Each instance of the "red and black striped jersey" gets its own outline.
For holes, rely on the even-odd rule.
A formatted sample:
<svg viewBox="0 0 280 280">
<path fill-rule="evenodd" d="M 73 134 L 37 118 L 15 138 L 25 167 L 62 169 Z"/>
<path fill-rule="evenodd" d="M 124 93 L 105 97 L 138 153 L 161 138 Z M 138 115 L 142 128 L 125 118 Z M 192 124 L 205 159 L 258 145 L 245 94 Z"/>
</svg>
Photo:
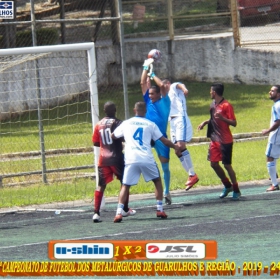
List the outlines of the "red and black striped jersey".
<svg viewBox="0 0 280 280">
<path fill-rule="evenodd" d="M 226 118 L 232 120 L 236 120 L 233 107 L 227 100 L 223 99 L 219 104 L 216 104 L 214 100 L 210 106 L 210 126 L 212 127 L 212 131 L 210 133 L 209 137 L 210 137 L 212 141 L 219 142 L 225 144 L 232 143 L 233 141 L 233 137 L 230 129 L 228 124 L 220 119 L 216 119 L 213 115 L 217 112 L 221 114 Z"/>
<path fill-rule="evenodd" d="M 124 161 L 124 156 L 122 150 L 122 146 L 123 138 L 118 139 L 114 140 L 111 137 L 111 133 L 123 122 L 116 118 L 105 117 L 99 121 L 96 125 L 92 137 L 92 141 L 96 146 L 100 146 L 100 153 L 98 162 L 98 166 L 112 166 L 120 162 L 120 161 Z"/>
</svg>

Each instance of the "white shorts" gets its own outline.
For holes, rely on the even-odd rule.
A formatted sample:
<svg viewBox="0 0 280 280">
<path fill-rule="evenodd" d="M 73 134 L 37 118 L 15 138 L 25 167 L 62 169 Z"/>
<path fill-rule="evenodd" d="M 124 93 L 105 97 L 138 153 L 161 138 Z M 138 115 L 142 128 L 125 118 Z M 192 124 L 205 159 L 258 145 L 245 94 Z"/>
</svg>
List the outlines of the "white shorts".
<svg viewBox="0 0 280 280">
<path fill-rule="evenodd" d="M 170 132 L 171 140 L 174 144 L 175 143 L 179 141 L 185 142 L 189 142 L 191 139 L 193 135 L 193 132 L 192 125 L 189 118 L 184 116 L 177 116 L 179 117 L 175 117 L 170 120 Z"/>
<path fill-rule="evenodd" d="M 123 184 L 131 186 L 132 185 L 136 185 L 138 182 L 141 174 L 142 174 L 146 182 L 147 182 L 160 177 L 160 175 L 156 162 L 152 163 L 148 163 L 142 164 L 137 163 L 129 164 L 125 165 L 124 173 L 123 178 Z"/>
<path fill-rule="evenodd" d="M 268 143 L 267 146 L 266 151 L 265 153 L 267 157 L 272 157 L 270 158 L 278 159 L 280 156 L 280 145 L 276 145 L 271 143 Z"/>
</svg>

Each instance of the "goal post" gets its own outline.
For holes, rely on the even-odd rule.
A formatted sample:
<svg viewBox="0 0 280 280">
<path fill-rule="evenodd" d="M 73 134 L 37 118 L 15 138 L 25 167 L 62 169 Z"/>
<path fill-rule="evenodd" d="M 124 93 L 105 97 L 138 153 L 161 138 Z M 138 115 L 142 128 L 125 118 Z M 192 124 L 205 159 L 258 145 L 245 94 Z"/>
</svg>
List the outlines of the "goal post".
<svg viewBox="0 0 280 280">
<path fill-rule="evenodd" d="M 6 49 L 0 50 L 0 122 L 1 128 L 0 135 L 2 143 L 0 150 L 0 157 L 2 161 L 0 168 L 0 182 L 5 186 L 35 183 L 39 181 L 49 183 L 58 180 L 64 180 L 83 177 L 85 170 L 97 167 L 99 148 L 92 148 L 91 137 L 93 128 L 99 119 L 99 105 L 95 48 L 95 43 L 79 43 L 73 44 Z M 94 151 L 94 163 L 93 165 L 92 151 Z"/>
</svg>

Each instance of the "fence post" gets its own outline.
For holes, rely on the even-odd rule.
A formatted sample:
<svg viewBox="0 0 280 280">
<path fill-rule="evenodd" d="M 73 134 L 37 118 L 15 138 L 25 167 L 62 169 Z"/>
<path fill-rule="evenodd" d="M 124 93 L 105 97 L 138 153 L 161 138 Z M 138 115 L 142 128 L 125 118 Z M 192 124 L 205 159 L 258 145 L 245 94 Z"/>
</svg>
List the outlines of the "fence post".
<svg viewBox="0 0 280 280">
<path fill-rule="evenodd" d="M 167 8 L 168 24 L 169 36 L 169 40 L 174 40 L 174 30 L 173 15 L 172 0 L 167 0 Z"/>
<path fill-rule="evenodd" d="M 237 1 L 235 0 L 230 0 L 231 7 L 230 7 L 231 12 L 231 16 L 232 22 L 233 33 L 235 48 L 238 47 L 240 47 L 240 41 L 239 24 L 238 16 Z"/>
<path fill-rule="evenodd" d="M 119 24 L 115 21 L 111 21 L 111 29 L 112 41 L 113 45 L 117 45 L 121 42 L 120 41 L 121 32 Z M 109 2 L 111 11 L 111 15 L 112 17 L 116 17 L 119 16 L 119 6 L 121 3 L 119 5 L 119 2 L 123 2 L 120 0 L 110 0 Z"/>
<path fill-rule="evenodd" d="M 36 29 L 36 22 L 35 15 L 34 0 L 30 0 L 31 12 L 31 24 L 32 34 L 32 38 L 33 46 L 37 46 L 37 42 Z"/>
<path fill-rule="evenodd" d="M 61 22 L 60 24 L 61 34 L 61 43 L 64 44 L 66 43 L 66 37 L 65 33 L 66 35 L 65 26 L 65 22 Z M 65 19 L 65 11 L 64 0 L 59 0 L 60 10 L 59 8 L 60 14 L 60 19 Z"/>
</svg>

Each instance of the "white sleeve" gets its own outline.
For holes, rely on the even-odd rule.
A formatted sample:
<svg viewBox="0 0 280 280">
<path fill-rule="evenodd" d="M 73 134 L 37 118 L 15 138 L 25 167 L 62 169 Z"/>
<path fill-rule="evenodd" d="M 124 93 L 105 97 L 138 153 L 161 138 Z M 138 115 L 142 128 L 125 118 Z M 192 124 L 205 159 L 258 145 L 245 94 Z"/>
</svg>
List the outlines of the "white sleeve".
<svg viewBox="0 0 280 280">
<path fill-rule="evenodd" d="M 121 124 L 114 130 L 113 135 L 117 138 L 123 137 L 124 135 L 123 130 L 123 126 L 124 122 Z"/>
</svg>

